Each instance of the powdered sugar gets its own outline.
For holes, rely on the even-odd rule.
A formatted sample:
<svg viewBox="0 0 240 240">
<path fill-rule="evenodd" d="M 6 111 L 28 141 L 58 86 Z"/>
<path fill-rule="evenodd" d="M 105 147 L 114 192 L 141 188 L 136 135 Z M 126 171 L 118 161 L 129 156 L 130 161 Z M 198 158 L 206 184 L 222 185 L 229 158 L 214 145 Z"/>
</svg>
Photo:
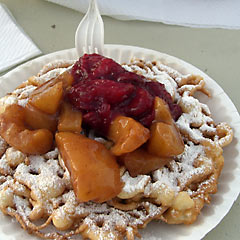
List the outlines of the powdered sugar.
<svg viewBox="0 0 240 240">
<path fill-rule="evenodd" d="M 75 60 L 56 60 L 54 61 L 53 61 L 45 65 L 40 71 L 38 75 L 39 76 L 43 75 L 48 72 L 52 70 L 57 69 L 67 68 L 74 64 Z"/>
<path fill-rule="evenodd" d="M 59 68 L 51 70 L 50 71 L 38 77 L 34 77 L 34 81 L 40 85 L 50 80 L 55 78 L 61 74 L 67 69 L 64 68 Z"/>
<path fill-rule="evenodd" d="M 46 157 L 48 159 L 56 159 L 57 158 L 59 153 L 58 148 L 53 149 L 55 150 L 49 152 L 44 155 L 44 157 Z"/>
<path fill-rule="evenodd" d="M 17 211 L 23 218 L 27 218 L 30 214 L 31 210 L 30 205 L 28 201 L 28 200 L 16 195 L 14 195 L 14 202 L 17 209 Z"/>
<path fill-rule="evenodd" d="M 3 155 L 0 159 L 0 173 L 6 175 L 11 175 L 13 174 L 13 170 L 11 168 L 7 160 L 6 155 L 7 154 L 3 154 Z"/>
<path fill-rule="evenodd" d="M 179 102 L 180 106 L 182 107 L 183 113 L 180 117 L 176 123 L 178 127 L 183 133 L 188 134 L 193 141 L 197 143 L 204 139 L 203 132 L 207 128 L 207 130 L 211 130 L 209 128 L 205 127 L 209 125 L 213 122 L 212 118 L 204 114 L 204 112 L 208 109 L 204 107 L 204 111 L 202 108 L 204 105 L 200 104 L 199 100 L 198 100 L 193 97 L 186 94 L 184 94 L 184 95 Z M 202 129 L 201 126 L 205 126 Z"/>
<path fill-rule="evenodd" d="M 7 148 L 7 143 L 0 135 L 0 157 L 4 154 Z"/>
<path fill-rule="evenodd" d="M 145 187 L 151 180 L 150 176 L 142 175 L 140 175 L 134 178 L 130 176 L 127 170 L 121 178 L 124 184 L 123 188 L 121 192 L 118 196 L 119 198 L 124 199 L 128 199 L 133 197 L 136 196 L 136 195 L 144 192 Z"/>
<path fill-rule="evenodd" d="M 172 97 L 175 97 L 177 85 L 173 78 L 166 72 L 162 71 L 156 66 L 152 65 L 153 64 L 149 61 L 143 66 L 141 61 L 137 60 L 135 60 L 129 65 L 123 65 L 123 66 L 126 70 L 135 72 L 143 76 L 148 80 L 155 81 L 157 81 L 163 84 Z"/>
<path fill-rule="evenodd" d="M 19 88 L 13 91 L 13 94 L 17 96 L 19 100 L 20 99 L 23 99 L 28 98 L 31 93 L 36 89 L 36 86 L 28 85 L 22 88 Z"/>
<path fill-rule="evenodd" d="M 18 100 L 16 96 L 14 95 L 7 95 L 7 96 L 0 98 L 0 114 L 8 105 L 17 104 L 18 102 Z"/>
<path fill-rule="evenodd" d="M 8 152 L 8 158 L 13 159 L 20 158 L 24 158 L 26 155 L 23 153 L 13 148 L 8 148 L 7 154 Z"/>
<path fill-rule="evenodd" d="M 129 173 L 128 172 L 124 172 L 126 173 L 122 176 L 122 180 L 125 184 L 123 188 L 123 191 L 130 193 L 134 191 L 134 192 L 137 191 L 144 189 L 144 188 L 149 181 L 150 181 L 150 176 L 140 175 L 134 178 L 130 177 Z"/>
<path fill-rule="evenodd" d="M 51 199 L 52 197 L 56 197 L 60 195 L 63 191 L 65 187 L 64 181 L 57 174 L 62 171 L 61 167 L 59 165 L 57 160 L 51 159 L 46 162 L 44 158 L 40 156 L 29 156 L 30 165 L 26 165 L 23 163 L 19 165 L 16 169 L 14 176 L 18 181 L 25 184 L 33 191 L 33 195 L 35 196 L 36 200 L 45 199 Z"/>
</svg>

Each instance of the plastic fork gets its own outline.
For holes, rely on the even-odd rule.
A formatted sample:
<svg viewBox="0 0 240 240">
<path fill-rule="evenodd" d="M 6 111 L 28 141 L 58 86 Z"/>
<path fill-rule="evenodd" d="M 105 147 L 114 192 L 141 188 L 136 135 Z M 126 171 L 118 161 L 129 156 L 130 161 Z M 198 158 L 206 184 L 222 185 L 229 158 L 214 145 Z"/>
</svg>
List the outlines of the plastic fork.
<svg viewBox="0 0 240 240">
<path fill-rule="evenodd" d="M 97 0 L 90 0 L 88 10 L 84 17 L 81 21 L 76 31 L 75 38 L 75 45 L 78 55 L 81 56 L 85 53 L 98 53 L 103 55 L 104 47 L 104 28 L 103 21 L 100 14 L 97 4 Z"/>
</svg>

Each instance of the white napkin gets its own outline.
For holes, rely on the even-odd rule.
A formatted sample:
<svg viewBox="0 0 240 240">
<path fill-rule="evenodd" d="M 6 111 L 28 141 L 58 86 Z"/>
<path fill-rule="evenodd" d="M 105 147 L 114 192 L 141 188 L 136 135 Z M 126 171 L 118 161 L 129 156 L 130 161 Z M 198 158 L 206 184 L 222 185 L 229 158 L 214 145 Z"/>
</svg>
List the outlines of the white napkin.
<svg viewBox="0 0 240 240">
<path fill-rule="evenodd" d="M 217 28 L 240 29 L 240 0 L 98 0 L 98 4 L 101 14 L 110 16 L 124 20 L 140 20 L 160 22 L 170 24 L 194 27 Z M 85 13 L 88 6 L 88 1 L 84 0 L 48 0 L 68 7 Z"/>
<path fill-rule="evenodd" d="M 0 4 L 0 72 L 2 72 L 17 64 L 40 54 L 42 53 L 37 47 L 21 28 L 17 24 L 14 18 L 4 4 Z"/>
</svg>

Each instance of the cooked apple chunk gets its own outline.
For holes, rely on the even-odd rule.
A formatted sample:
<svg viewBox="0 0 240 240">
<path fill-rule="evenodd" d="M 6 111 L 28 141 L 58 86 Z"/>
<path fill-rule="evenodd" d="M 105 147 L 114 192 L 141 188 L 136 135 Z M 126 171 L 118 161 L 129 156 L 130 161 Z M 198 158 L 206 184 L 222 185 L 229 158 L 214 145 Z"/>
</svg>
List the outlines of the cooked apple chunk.
<svg viewBox="0 0 240 240">
<path fill-rule="evenodd" d="M 160 157 L 170 157 L 175 156 L 181 154 L 184 150 L 184 144 L 178 129 L 177 128 L 174 123 L 170 125 L 162 122 L 156 122 L 158 123 L 153 123 L 150 129 L 151 135 L 147 145 L 149 153 Z"/>
<path fill-rule="evenodd" d="M 155 97 L 154 103 L 155 117 L 155 121 L 158 122 L 163 122 L 167 124 L 172 124 L 173 120 L 168 106 L 163 99 L 159 98 L 160 97 Z"/>
<path fill-rule="evenodd" d="M 58 127 L 58 131 L 63 132 L 71 132 L 80 133 L 82 129 L 81 124 L 82 126 L 82 113 L 79 111 L 74 109 L 73 106 L 66 102 L 65 102 L 62 104 L 61 111 L 59 118 Z"/>
<path fill-rule="evenodd" d="M 104 145 L 94 140 L 88 138 L 82 135 L 68 132 L 60 132 L 55 135 L 57 145 L 61 155 L 68 170 L 69 170 L 73 187 L 76 197 L 81 202 L 86 202 L 91 200 L 100 203 L 111 199 L 119 194 L 122 188 L 122 184 L 120 180 L 120 169 L 114 156 L 106 149 Z"/>
<path fill-rule="evenodd" d="M 139 148 L 139 149 L 121 156 L 120 157 L 120 161 L 126 168 L 129 172 L 132 177 L 136 177 L 137 175 L 146 174 L 147 174 L 161 167 L 162 167 L 166 164 L 172 159 L 170 158 L 165 158 L 150 154 L 144 149 Z"/>
<path fill-rule="evenodd" d="M 59 108 L 63 95 L 63 84 L 60 80 L 60 82 L 58 82 L 53 85 L 52 86 L 50 81 L 42 85 L 35 90 L 33 92 L 30 97 L 28 102 L 35 107 L 40 110 L 48 114 L 55 114 Z"/>
<path fill-rule="evenodd" d="M 45 129 L 40 129 L 32 131 L 26 128 L 24 118 L 25 118 L 24 113 L 24 108 L 18 105 L 9 105 L 5 110 L 0 116 L 0 134 L 5 140 L 8 144 L 24 153 L 29 154 L 43 154 L 47 152 L 51 149 L 53 141 L 53 135 L 49 130 Z"/>
<path fill-rule="evenodd" d="M 71 86 L 74 80 L 74 79 L 70 71 L 65 71 L 56 78 L 54 80 L 55 83 L 60 82 L 64 83 L 63 84 L 63 88 L 66 89 Z"/>
<path fill-rule="evenodd" d="M 27 104 L 25 107 L 25 123 L 31 128 L 35 130 L 38 129 L 47 129 L 51 131 L 51 132 L 55 132 L 57 128 L 57 119 L 56 115 L 53 115 L 45 113 L 39 110 L 31 104 L 27 103 Z"/>
<path fill-rule="evenodd" d="M 114 142 L 115 143 L 113 147 L 112 146 L 111 151 L 114 155 L 119 156 L 126 153 L 134 151 L 136 149 L 146 142 L 149 138 L 150 137 L 150 133 L 148 129 L 143 126 L 143 125 L 131 118 L 123 116 L 117 116 L 112 122 L 110 126 L 108 134 L 108 138 Z"/>
</svg>

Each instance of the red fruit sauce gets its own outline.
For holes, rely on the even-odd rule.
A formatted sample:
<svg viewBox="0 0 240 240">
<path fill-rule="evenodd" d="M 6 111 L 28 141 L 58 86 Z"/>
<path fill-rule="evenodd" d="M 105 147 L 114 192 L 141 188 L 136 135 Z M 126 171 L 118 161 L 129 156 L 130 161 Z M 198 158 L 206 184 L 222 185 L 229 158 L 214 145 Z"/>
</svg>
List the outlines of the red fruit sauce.
<svg viewBox="0 0 240 240">
<path fill-rule="evenodd" d="M 154 98 L 157 96 L 163 99 L 169 106 L 173 119 L 177 120 L 182 113 L 180 106 L 174 103 L 170 95 L 166 90 L 163 84 L 151 81 L 147 81 L 144 77 L 128 71 L 124 69 L 121 65 L 110 59 L 97 54 L 84 54 L 74 65 L 72 69 L 72 74 L 74 78 L 74 83 L 67 95 L 68 98 L 72 105 L 83 113 L 83 123 L 97 131 L 98 133 L 106 135 L 110 122 L 118 115 L 122 115 L 131 117 L 143 124 L 144 126 L 149 127 L 154 119 Z"/>
</svg>

